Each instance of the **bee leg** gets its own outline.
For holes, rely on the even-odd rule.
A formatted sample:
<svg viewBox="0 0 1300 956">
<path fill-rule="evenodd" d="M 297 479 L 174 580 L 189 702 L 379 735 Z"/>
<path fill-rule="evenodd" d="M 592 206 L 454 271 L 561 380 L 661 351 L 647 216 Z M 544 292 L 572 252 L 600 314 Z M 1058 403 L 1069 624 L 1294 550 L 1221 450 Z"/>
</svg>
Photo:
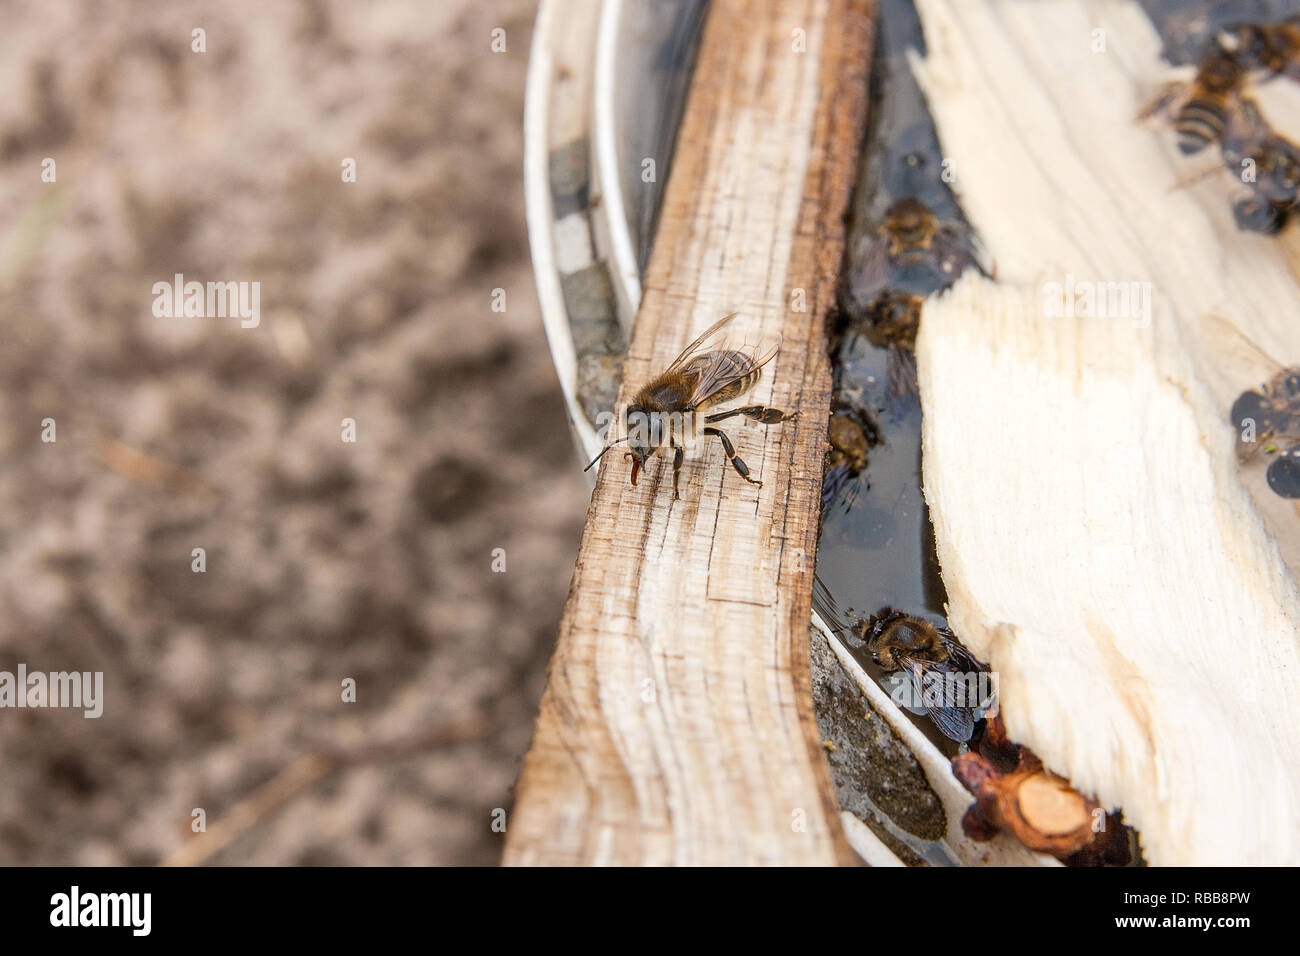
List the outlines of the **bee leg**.
<svg viewBox="0 0 1300 956">
<path fill-rule="evenodd" d="M 682 446 L 678 445 L 674 439 L 670 437 L 670 443 L 674 449 L 673 470 L 673 488 L 675 500 L 680 500 L 679 487 L 679 479 L 680 471 L 682 467 L 684 454 Z"/>
<path fill-rule="evenodd" d="M 706 427 L 703 432 L 707 435 L 715 435 L 721 440 L 724 450 L 736 472 L 748 482 L 761 486 L 762 482 L 749 477 L 749 469 L 745 462 L 736 454 L 733 444 L 727 435 L 719 429 L 712 427 Z"/>
<path fill-rule="evenodd" d="M 1186 89 L 1186 82 L 1171 82 L 1163 85 L 1156 93 L 1141 109 L 1138 115 L 1139 121 L 1145 121 L 1159 114 L 1166 114 L 1174 100 Z"/>
<path fill-rule="evenodd" d="M 798 411 L 788 413 L 772 407 L 760 405 L 751 405 L 706 416 L 706 422 L 713 422 L 720 421 L 739 414 L 763 424 L 774 424 L 797 417 Z"/>
</svg>

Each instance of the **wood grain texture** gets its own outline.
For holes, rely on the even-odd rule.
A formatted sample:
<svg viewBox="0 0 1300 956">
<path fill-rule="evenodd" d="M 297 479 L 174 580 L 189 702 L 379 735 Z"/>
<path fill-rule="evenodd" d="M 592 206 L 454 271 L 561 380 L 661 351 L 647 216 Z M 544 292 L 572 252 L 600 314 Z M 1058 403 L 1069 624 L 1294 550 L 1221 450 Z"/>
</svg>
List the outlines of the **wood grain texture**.
<svg viewBox="0 0 1300 956">
<path fill-rule="evenodd" d="M 924 309 L 917 349 L 924 414 L 924 475 L 954 630 L 998 675 L 1002 711 L 1010 735 L 1107 807 L 1122 807 L 1153 865 L 1300 863 L 1300 696 L 1300 593 L 1286 555 L 1300 538 L 1296 506 L 1250 486 L 1263 478 L 1237 466 L 1228 411 L 1236 394 L 1265 380 L 1265 371 L 1235 368 L 1232 326 L 1289 361 L 1300 360 L 1300 292 L 1291 242 L 1238 233 L 1231 219 L 1234 180 L 1226 172 L 1187 190 L 1172 187 L 1200 164 L 1180 158 L 1169 127 L 1139 125 L 1134 118 L 1161 78 L 1160 41 L 1135 3 L 1052 0 L 1031 5 L 995 0 L 919 0 L 929 55 L 916 69 L 934 112 L 945 154 L 953 158 L 965 210 L 998 264 L 998 283 L 970 276 Z M 1078 287 L 1134 281 L 1151 289 L 1149 313 L 1053 315 L 1048 306 L 1072 275 Z M 1091 49 L 1095 30 L 1105 31 L 1105 52 Z"/>
<path fill-rule="evenodd" d="M 504 858 L 507 864 L 828 864 L 850 862 L 813 717 L 808 674 L 808 622 L 830 378 L 822 329 L 843 253 L 844 225 L 865 118 L 874 11 L 871 0 L 714 0 L 705 29 L 627 362 L 620 403 L 720 315 L 739 310 L 733 332 L 750 343 L 783 343 L 748 400 L 801 410 L 799 419 L 770 427 L 728 421 L 728 430 L 762 488 L 744 483 L 728 466 L 714 440 L 702 437 L 687 448 L 680 501 L 672 501 L 671 460 L 657 455 L 636 488 L 629 485 L 627 464 L 616 451 L 602 463 L 534 737 L 516 791 Z M 794 290 L 802 289 L 807 311 L 791 310 Z M 803 30 L 805 51 L 795 51 L 796 30 Z"/>
</svg>

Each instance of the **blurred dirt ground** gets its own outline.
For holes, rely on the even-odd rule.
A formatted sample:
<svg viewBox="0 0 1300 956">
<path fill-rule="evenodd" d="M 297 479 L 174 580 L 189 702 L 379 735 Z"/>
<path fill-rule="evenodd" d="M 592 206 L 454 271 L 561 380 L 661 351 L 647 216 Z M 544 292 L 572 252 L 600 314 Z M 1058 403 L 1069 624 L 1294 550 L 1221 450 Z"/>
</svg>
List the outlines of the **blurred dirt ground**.
<svg viewBox="0 0 1300 956">
<path fill-rule="evenodd" d="M 0 710 L 0 864 L 155 864 L 187 846 L 217 864 L 486 864 L 498 861 L 503 837 L 490 828 L 494 808 L 509 808 L 570 575 L 587 498 L 541 327 L 527 254 L 521 181 L 523 91 L 534 4 L 525 0 L 222 1 L 0 3 L 0 298 L 0 669 L 104 671 L 104 717 L 54 710 Z M 154 318 L 152 285 L 178 273 L 197 281 L 260 281 L 261 326 L 244 330 L 236 318 Z M 349 763 L 298 789 L 281 775 L 314 751 L 347 752 Z M 222 848 L 212 837 L 241 818 L 251 823 Z M 241 801 L 263 799 L 268 784 L 281 795 L 244 818 Z M 193 809 L 206 811 L 208 835 L 190 833 Z M 356 678 L 357 703 L 340 701 L 343 678 Z M 358 182 L 341 182 L 343 158 L 356 158 Z M 341 419 L 356 419 L 357 443 L 341 441 Z M 56 160 L 57 183 L 40 182 L 43 158 Z M 506 30 L 507 52 L 490 52 L 494 27 Z M 206 549 L 206 573 L 191 571 L 192 548 Z M 205 29 L 207 53 L 191 52 L 193 28 Z M 44 418 L 56 419 L 57 442 L 40 441 Z M 506 573 L 492 573 L 492 549 L 505 548 Z M 491 312 L 493 289 L 506 290 L 507 312 Z"/>
</svg>

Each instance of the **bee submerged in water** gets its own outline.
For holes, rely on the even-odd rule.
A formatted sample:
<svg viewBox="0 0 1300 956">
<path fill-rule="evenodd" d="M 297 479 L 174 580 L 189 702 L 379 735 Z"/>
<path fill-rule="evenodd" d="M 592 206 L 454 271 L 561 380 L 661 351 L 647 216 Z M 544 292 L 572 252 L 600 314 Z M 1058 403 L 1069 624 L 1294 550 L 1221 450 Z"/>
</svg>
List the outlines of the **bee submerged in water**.
<svg viewBox="0 0 1300 956">
<path fill-rule="evenodd" d="M 863 332 L 875 347 L 888 349 L 888 398 L 891 415 L 902 420 L 912 407 L 920 408 L 914 348 L 924 296 L 950 286 L 971 266 L 982 274 L 993 278 L 997 272 L 971 228 L 963 222 L 942 220 L 918 198 L 910 197 L 896 201 L 887 209 L 877 233 L 858 241 L 842 292 L 848 340 Z"/>
<path fill-rule="evenodd" d="M 927 294 L 952 284 L 967 267 L 974 266 L 987 275 L 991 272 L 979 261 L 982 255 L 973 232 L 965 223 L 941 220 L 919 199 L 908 197 L 895 202 L 886 211 L 877 235 L 859 244 L 855 262 L 849 271 L 847 294 L 850 312 L 862 314 L 887 286 Z"/>
<path fill-rule="evenodd" d="M 855 626 L 854 631 L 866 644 L 875 661 L 887 672 L 903 671 L 911 682 L 911 699 L 925 701 L 928 715 L 944 735 L 961 743 L 969 741 L 974 731 L 975 723 L 991 705 L 993 694 L 989 689 L 988 668 L 975 659 L 957 640 L 952 630 L 887 607 Z M 943 703 L 931 704 L 936 698 Z"/>
<path fill-rule="evenodd" d="M 665 370 L 637 391 L 625 413 L 626 436 L 608 444 L 584 470 L 590 470 L 614 445 L 628 441 L 630 449 L 624 456 L 632 462 L 630 481 L 634 485 L 648 458 L 666 444 L 673 450 L 673 499 L 679 499 L 679 477 L 685 449 L 676 439 L 676 424 L 681 423 L 683 443 L 692 427 L 695 413 L 739 397 L 758 383 L 762 368 L 777 354 L 775 346 L 761 357 L 726 345 L 706 350 L 705 345 L 739 313 L 731 313 L 717 322 L 690 344 Z M 747 464 L 739 457 L 729 436 L 712 424 L 740 414 L 765 426 L 792 419 L 797 415 L 764 405 L 750 405 L 706 416 L 703 434 L 717 437 L 737 474 L 751 484 L 761 485 L 761 481 L 750 477 Z"/>
<path fill-rule="evenodd" d="M 867 465 L 869 449 L 880 443 L 879 430 L 866 410 L 841 399 L 834 404 L 828 426 L 828 441 L 830 446 L 825 463 L 822 494 L 822 506 L 823 512 L 847 486 L 851 489 L 845 500 L 845 508 L 849 507 L 856 496 L 856 485 Z"/>
<path fill-rule="evenodd" d="M 909 404 L 919 400 L 918 374 L 914 348 L 920 320 L 923 301 L 922 296 L 890 289 L 881 294 L 868 309 L 866 336 L 872 344 L 889 350 L 887 394 L 893 414 L 900 419 L 904 415 Z"/>
</svg>

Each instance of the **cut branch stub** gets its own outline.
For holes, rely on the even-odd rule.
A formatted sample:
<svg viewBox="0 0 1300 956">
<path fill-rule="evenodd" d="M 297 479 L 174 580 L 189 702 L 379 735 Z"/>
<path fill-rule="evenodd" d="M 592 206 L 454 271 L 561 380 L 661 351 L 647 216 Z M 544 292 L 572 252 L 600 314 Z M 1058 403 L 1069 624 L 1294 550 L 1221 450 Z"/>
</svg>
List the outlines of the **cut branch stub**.
<svg viewBox="0 0 1300 956">
<path fill-rule="evenodd" d="M 1026 846 L 1063 859 L 1082 849 L 1097 836 L 1094 827 L 1100 804 L 1070 788 L 1068 781 L 1044 769 L 1038 759 L 1022 747 L 1019 765 L 1011 773 L 1002 774 L 982 755 L 969 752 L 953 759 L 953 773 L 975 795 L 976 801 L 963 819 L 963 827 L 970 839 L 989 840 L 999 828 L 1009 831 Z"/>
</svg>

